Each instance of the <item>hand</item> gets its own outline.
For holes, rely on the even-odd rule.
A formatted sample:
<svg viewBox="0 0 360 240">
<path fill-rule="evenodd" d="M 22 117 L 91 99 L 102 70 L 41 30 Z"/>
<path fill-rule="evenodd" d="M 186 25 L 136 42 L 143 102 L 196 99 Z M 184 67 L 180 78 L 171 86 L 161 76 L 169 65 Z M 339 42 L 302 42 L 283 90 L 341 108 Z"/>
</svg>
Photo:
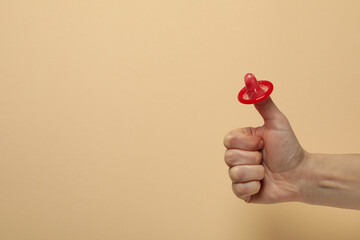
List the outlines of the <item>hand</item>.
<svg viewBox="0 0 360 240">
<path fill-rule="evenodd" d="M 225 161 L 229 167 L 229 174 L 232 181 L 232 185 L 233 191 L 237 197 L 251 203 L 274 203 L 288 201 L 295 201 L 300 198 L 301 184 L 300 178 L 307 153 L 300 145 L 285 115 L 280 112 L 270 97 L 259 103 L 255 104 L 255 107 L 263 118 L 265 122 L 263 126 L 255 128 L 250 127 L 233 130 L 226 135 L 224 139 L 224 144 L 227 149 L 225 153 Z"/>
</svg>

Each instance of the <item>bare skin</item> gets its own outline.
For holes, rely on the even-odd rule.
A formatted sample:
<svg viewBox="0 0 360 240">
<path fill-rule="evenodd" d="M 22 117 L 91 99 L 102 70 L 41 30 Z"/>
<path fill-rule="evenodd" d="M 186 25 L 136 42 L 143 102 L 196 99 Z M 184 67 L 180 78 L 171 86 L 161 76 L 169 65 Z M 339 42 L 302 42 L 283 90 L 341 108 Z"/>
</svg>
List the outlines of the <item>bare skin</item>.
<svg viewBox="0 0 360 240">
<path fill-rule="evenodd" d="M 315 154 L 306 152 L 299 143 L 285 115 L 280 111 L 269 97 L 265 100 L 255 105 L 255 107 L 264 119 L 264 125 L 256 128 L 249 127 L 231 130 L 224 138 L 224 144 L 227 149 L 225 153 L 225 161 L 229 167 L 229 174 L 232 181 L 233 191 L 238 198 L 250 203 L 276 203 L 293 201 L 344 208 L 360 209 L 360 155 L 343 155 Z"/>
</svg>

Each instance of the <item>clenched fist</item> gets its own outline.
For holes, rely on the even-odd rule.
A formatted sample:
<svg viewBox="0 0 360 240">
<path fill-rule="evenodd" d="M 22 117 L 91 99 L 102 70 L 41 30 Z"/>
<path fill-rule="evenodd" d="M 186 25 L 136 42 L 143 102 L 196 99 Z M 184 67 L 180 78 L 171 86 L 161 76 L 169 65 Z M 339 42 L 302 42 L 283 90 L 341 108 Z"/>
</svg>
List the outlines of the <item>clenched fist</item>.
<svg viewBox="0 0 360 240">
<path fill-rule="evenodd" d="M 303 166 L 307 156 L 307 152 L 301 147 L 286 117 L 276 106 L 273 102 L 270 97 L 254 105 L 264 120 L 264 125 L 256 128 L 248 127 L 232 130 L 224 137 L 224 144 L 227 149 L 225 153 L 225 161 L 229 168 L 229 173 L 232 184 L 233 191 L 237 197 L 251 203 L 272 203 L 301 200 L 301 175 L 303 171 Z"/>
</svg>

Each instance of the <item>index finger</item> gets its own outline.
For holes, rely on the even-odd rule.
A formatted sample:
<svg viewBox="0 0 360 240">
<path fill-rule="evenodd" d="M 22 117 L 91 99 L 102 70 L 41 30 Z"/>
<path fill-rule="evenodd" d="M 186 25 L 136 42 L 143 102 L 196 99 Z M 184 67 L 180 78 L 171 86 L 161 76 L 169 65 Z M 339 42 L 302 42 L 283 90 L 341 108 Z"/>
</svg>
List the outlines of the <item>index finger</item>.
<svg viewBox="0 0 360 240">
<path fill-rule="evenodd" d="M 228 149 L 238 149 L 250 151 L 256 151 L 262 149 L 264 145 L 263 140 L 259 137 L 251 135 L 250 136 L 249 130 L 250 132 L 252 131 L 247 128 L 239 128 L 241 129 L 236 129 L 231 131 L 227 134 L 225 135 L 224 140 L 224 146 Z"/>
</svg>

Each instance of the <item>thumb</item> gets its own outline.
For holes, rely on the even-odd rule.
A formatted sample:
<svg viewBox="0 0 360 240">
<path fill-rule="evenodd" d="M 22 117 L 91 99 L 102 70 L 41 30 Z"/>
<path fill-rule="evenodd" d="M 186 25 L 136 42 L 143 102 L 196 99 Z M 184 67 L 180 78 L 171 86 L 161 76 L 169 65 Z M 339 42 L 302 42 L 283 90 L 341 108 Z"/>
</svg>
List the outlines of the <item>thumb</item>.
<svg viewBox="0 0 360 240">
<path fill-rule="evenodd" d="M 265 122 L 277 119 L 280 119 L 284 117 L 283 113 L 279 110 L 270 97 L 269 97 L 264 100 L 260 102 L 254 104 L 255 107 L 260 114 L 264 120 Z"/>
</svg>

